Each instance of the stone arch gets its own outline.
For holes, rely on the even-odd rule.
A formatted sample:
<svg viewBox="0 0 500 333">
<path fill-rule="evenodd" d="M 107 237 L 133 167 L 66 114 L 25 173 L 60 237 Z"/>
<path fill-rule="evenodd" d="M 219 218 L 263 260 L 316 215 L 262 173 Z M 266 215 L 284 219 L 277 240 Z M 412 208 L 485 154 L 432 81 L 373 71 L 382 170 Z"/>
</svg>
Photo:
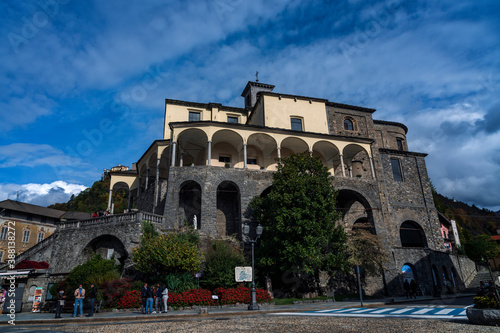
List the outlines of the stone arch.
<svg viewBox="0 0 500 333">
<path fill-rule="evenodd" d="M 218 166 L 225 166 L 229 164 L 230 167 L 237 167 L 242 168 L 243 166 L 242 155 L 243 157 L 243 139 L 240 134 L 232 130 L 225 129 L 215 132 L 212 136 L 212 158 L 211 165 Z M 221 160 L 221 158 L 226 158 L 229 160 Z"/>
<path fill-rule="evenodd" d="M 93 255 L 98 254 L 105 259 L 110 259 L 114 257 L 116 264 L 124 264 L 125 260 L 128 259 L 129 255 L 122 241 L 117 237 L 113 235 L 109 234 L 105 234 L 94 238 L 84 247 L 81 253 L 80 258 L 84 258 L 83 262 L 87 261 L 91 259 Z"/>
<path fill-rule="evenodd" d="M 401 271 L 403 279 L 403 280 L 407 279 L 409 284 L 413 278 L 416 282 L 418 282 L 418 278 L 416 269 L 414 265 L 410 263 L 407 262 L 402 266 Z"/>
<path fill-rule="evenodd" d="M 140 167 L 139 172 L 139 183 L 140 191 L 142 194 L 145 190 L 146 178 L 147 172 L 147 168 L 148 168 L 146 163 L 145 163 Z"/>
<path fill-rule="evenodd" d="M 361 220 L 371 225 L 376 234 L 376 227 L 373 216 L 372 206 L 369 202 L 365 196 L 358 192 L 350 189 L 342 189 L 338 191 L 337 200 L 337 208 L 341 213 L 344 226 L 351 229 L 355 222 Z"/>
<path fill-rule="evenodd" d="M 241 228 L 240 189 L 234 182 L 228 181 L 222 181 L 217 188 L 217 235 L 236 235 L 240 238 Z"/>
<path fill-rule="evenodd" d="M 261 152 L 262 156 L 262 161 L 258 160 L 258 165 L 262 168 L 268 168 L 269 166 L 274 164 L 277 157 L 277 143 L 275 139 L 271 136 L 267 134 L 261 133 L 254 133 L 249 136 L 247 140 L 247 150 L 252 146 L 257 148 Z M 247 152 L 247 156 L 250 157 Z"/>
<path fill-rule="evenodd" d="M 441 288 L 440 287 L 440 278 L 439 276 L 437 267 L 433 264 L 431 268 L 433 281 L 433 294 L 436 295 Z"/>
<path fill-rule="evenodd" d="M 326 141 L 317 141 L 313 146 L 313 156 L 320 157 L 324 165 L 327 167 L 331 174 L 333 174 L 335 169 L 340 165 L 340 153 L 338 147 L 331 143 Z"/>
<path fill-rule="evenodd" d="M 401 224 L 400 229 L 400 238 L 402 247 L 415 247 L 422 248 L 427 247 L 427 242 L 425 232 L 421 226 L 416 222 L 408 220 Z"/>
<path fill-rule="evenodd" d="M 202 215 L 201 217 L 202 190 L 200 185 L 197 181 L 190 180 L 181 184 L 179 192 L 179 208 L 182 209 L 184 222 L 187 222 L 188 225 L 192 225 L 193 220 L 196 215 L 196 225 L 197 229 L 201 228 Z"/>
<path fill-rule="evenodd" d="M 207 165 L 207 157 L 208 135 L 202 130 L 194 128 L 190 128 L 184 130 L 177 135 L 177 146 L 175 160 L 175 165 L 179 165 L 182 158 L 182 166 L 199 165 Z"/>
<path fill-rule="evenodd" d="M 280 143 L 281 151 L 281 157 L 284 158 L 288 156 L 292 153 L 297 154 L 304 153 L 308 153 L 309 151 L 309 145 L 303 140 L 299 138 L 295 137 L 287 137 Z M 287 150 L 291 152 L 287 154 Z"/>
</svg>

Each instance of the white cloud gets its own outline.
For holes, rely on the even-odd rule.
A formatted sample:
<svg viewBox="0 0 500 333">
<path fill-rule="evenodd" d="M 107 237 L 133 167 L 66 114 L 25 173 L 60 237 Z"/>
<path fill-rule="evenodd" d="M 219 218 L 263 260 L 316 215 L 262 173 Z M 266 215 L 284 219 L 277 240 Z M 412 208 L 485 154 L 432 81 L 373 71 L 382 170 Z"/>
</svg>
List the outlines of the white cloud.
<svg viewBox="0 0 500 333">
<path fill-rule="evenodd" d="M 68 156 L 62 151 L 46 144 L 37 144 L 15 143 L 10 145 L 0 146 L 0 168 L 6 168 L 22 166 L 27 167 L 31 167 L 33 168 L 42 165 L 46 165 L 54 167 L 73 166 L 80 163 L 78 159 Z"/>
<path fill-rule="evenodd" d="M 83 185 L 67 183 L 63 181 L 55 181 L 49 184 L 38 184 L 32 183 L 20 185 L 18 184 L 0 184 L 0 200 L 10 199 L 42 206 L 47 206 L 56 203 L 66 202 L 70 199 L 71 195 L 77 195 L 82 191 L 86 189 L 87 187 Z"/>
</svg>

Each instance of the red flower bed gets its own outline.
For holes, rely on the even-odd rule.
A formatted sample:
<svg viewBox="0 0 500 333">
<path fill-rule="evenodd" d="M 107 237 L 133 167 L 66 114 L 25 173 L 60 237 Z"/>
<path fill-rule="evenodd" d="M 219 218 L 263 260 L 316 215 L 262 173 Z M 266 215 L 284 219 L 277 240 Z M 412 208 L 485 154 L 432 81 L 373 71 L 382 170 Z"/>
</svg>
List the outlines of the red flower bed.
<svg viewBox="0 0 500 333">
<path fill-rule="evenodd" d="M 48 269 L 49 265 L 48 263 L 43 261 L 41 262 L 24 260 L 20 262 L 15 266 L 15 269 Z"/>
<path fill-rule="evenodd" d="M 169 294 L 168 305 L 176 307 L 183 307 L 197 305 L 204 305 L 208 306 L 219 305 L 234 304 L 238 303 L 249 304 L 251 300 L 251 295 L 250 288 L 242 286 L 235 288 L 217 288 L 213 293 L 209 290 L 205 289 L 194 289 L 186 291 L 180 294 L 172 293 Z M 262 289 L 256 289 L 257 303 L 268 302 L 273 301 L 268 292 Z M 220 300 L 213 300 L 211 295 L 218 295 Z"/>
<path fill-rule="evenodd" d="M 117 307 L 121 309 L 140 308 L 142 300 L 141 299 L 141 295 L 140 291 L 136 290 L 130 290 L 125 292 L 125 293 L 118 302 Z"/>
<path fill-rule="evenodd" d="M 218 288 L 214 290 L 214 294 L 220 295 L 220 303 L 223 304 L 250 303 L 251 299 L 251 289 L 247 287 L 243 286 L 239 286 L 236 288 Z M 267 291 L 263 289 L 256 288 L 256 298 L 258 303 L 269 302 L 273 301 L 272 299 Z"/>
</svg>

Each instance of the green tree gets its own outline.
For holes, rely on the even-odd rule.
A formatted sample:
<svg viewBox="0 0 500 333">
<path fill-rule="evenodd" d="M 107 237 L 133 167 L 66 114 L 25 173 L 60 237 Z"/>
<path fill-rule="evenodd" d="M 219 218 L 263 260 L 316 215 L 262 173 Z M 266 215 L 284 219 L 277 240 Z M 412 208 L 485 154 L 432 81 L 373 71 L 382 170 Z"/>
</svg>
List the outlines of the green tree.
<svg viewBox="0 0 500 333">
<path fill-rule="evenodd" d="M 145 222 L 143 225 L 143 233 L 140 246 L 133 250 L 133 260 L 136 264 L 136 269 L 141 272 L 147 274 L 150 281 L 160 281 L 162 277 L 170 273 L 196 272 L 199 268 L 200 260 L 200 253 L 197 244 L 197 238 L 189 233 L 181 233 L 159 234 L 151 228 L 150 224 Z"/>
<path fill-rule="evenodd" d="M 207 252 L 205 256 L 205 263 L 204 278 L 202 282 L 205 287 L 212 290 L 221 287 L 227 288 L 236 286 L 235 277 L 235 267 L 240 266 L 244 266 L 245 262 L 245 258 L 240 249 L 224 241 L 215 241 L 210 244 Z"/>
<path fill-rule="evenodd" d="M 494 259 L 498 253 L 498 248 L 496 242 L 490 241 L 490 236 L 486 235 L 481 235 L 469 239 L 465 244 L 464 247 L 466 255 L 472 260 L 478 263 L 482 263 L 489 262 L 490 259 Z"/>
<path fill-rule="evenodd" d="M 54 285 L 50 291 L 52 295 L 57 295 L 57 289 L 63 286 L 66 293 L 72 298 L 74 290 L 81 284 L 87 289 L 90 288 L 91 282 L 98 286 L 102 285 L 105 282 L 115 280 L 120 278 L 119 267 L 115 265 L 114 260 L 103 259 L 100 255 L 95 255 L 92 259 L 85 263 L 74 267 L 70 272 L 63 283 Z"/>
<path fill-rule="evenodd" d="M 336 270 L 347 270 L 346 241 L 347 237 L 341 225 L 335 221 L 340 220 L 340 216 L 336 209 L 336 193 L 332 185 L 332 178 L 327 169 L 318 158 L 313 158 L 305 154 L 297 154 L 281 160 L 278 164 L 278 169 L 273 176 L 272 190 L 267 196 L 255 197 L 250 204 L 253 217 L 265 228 L 258 249 L 258 262 L 263 271 L 277 277 L 287 273 L 304 280 L 305 276 L 314 277 L 314 288 L 319 287 L 319 271 L 324 271 L 332 273 Z"/>
<path fill-rule="evenodd" d="M 354 228 L 349 234 L 347 245 L 347 252 L 349 256 L 349 263 L 353 266 L 359 265 L 363 267 L 364 272 L 368 275 L 380 275 L 383 271 L 384 266 L 389 260 L 389 255 L 382 243 L 382 241 L 380 237 L 371 232 L 371 225 Z"/>
</svg>

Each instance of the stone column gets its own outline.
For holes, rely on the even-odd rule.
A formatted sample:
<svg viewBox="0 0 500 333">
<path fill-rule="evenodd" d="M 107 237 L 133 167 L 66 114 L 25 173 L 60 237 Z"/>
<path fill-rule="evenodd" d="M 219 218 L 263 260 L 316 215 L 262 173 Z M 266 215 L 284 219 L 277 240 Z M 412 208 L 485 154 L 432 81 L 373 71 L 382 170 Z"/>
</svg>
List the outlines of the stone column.
<svg viewBox="0 0 500 333">
<path fill-rule="evenodd" d="M 159 174 L 160 158 L 157 157 L 156 170 L 155 189 L 155 193 L 153 207 L 153 214 L 155 209 L 158 201 L 159 185 Z"/>
<path fill-rule="evenodd" d="M 181 151 L 180 156 L 180 162 L 179 166 L 182 167 L 183 165 L 183 154 Z"/>
<path fill-rule="evenodd" d="M 173 167 L 175 167 L 175 163 L 176 147 L 176 142 L 173 142 L 172 144 L 172 148 L 171 165 Z"/>
<path fill-rule="evenodd" d="M 149 165 L 146 170 L 146 177 L 145 186 L 145 190 L 149 189 L 148 188 L 149 180 Z"/>
<path fill-rule="evenodd" d="M 281 159 L 281 150 L 279 146 L 277 148 L 277 155 L 278 159 Z"/>
<path fill-rule="evenodd" d="M 344 162 L 343 160 L 343 156 L 344 155 L 340 154 L 340 159 L 341 163 L 342 173 L 343 177 L 346 177 L 345 170 Z"/>
<path fill-rule="evenodd" d="M 369 157 L 370 164 L 371 170 L 372 175 L 373 179 L 376 179 L 375 175 L 374 164 L 373 166 L 373 161 L 372 157 Z"/>
<path fill-rule="evenodd" d="M 208 141 L 207 142 L 207 165 L 211 165 L 211 145 L 212 141 L 210 140 Z"/>
<path fill-rule="evenodd" d="M 243 145 L 243 153 L 244 157 L 243 155 L 244 161 L 244 168 L 247 168 L 247 145 L 245 142 Z"/>
<path fill-rule="evenodd" d="M 349 177 L 351 178 L 353 177 L 352 172 L 352 167 L 351 162 L 348 163 L 348 167 Z"/>
<path fill-rule="evenodd" d="M 111 209 L 112 194 L 113 190 L 111 187 L 109 191 L 109 195 L 108 202 L 107 211 L 110 211 Z"/>
</svg>

